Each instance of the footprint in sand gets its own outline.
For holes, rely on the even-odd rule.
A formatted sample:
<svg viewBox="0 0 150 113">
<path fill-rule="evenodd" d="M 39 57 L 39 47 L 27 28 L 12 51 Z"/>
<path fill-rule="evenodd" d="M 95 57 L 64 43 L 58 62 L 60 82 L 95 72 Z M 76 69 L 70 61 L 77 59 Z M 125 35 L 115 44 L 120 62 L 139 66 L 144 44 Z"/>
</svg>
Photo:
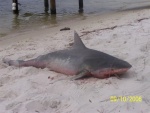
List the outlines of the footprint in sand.
<svg viewBox="0 0 150 113">
<path fill-rule="evenodd" d="M 8 65 L 1 62 L 0 63 L 0 69 L 3 69 L 7 67 Z"/>
<path fill-rule="evenodd" d="M 23 75 L 27 76 L 28 75 L 29 76 L 34 75 L 38 75 L 39 73 L 39 69 L 38 69 L 34 67 L 26 67 L 22 70 L 24 70 L 23 74 L 24 73 Z"/>
<path fill-rule="evenodd" d="M 144 44 L 140 49 L 142 53 L 143 52 L 149 53 L 150 49 L 150 42 L 146 43 L 148 44 Z"/>
<path fill-rule="evenodd" d="M 7 110 L 19 111 L 20 106 L 21 108 L 22 103 L 20 102 L 14 102 L 9 104 L 4 108 Z M 15 113 L 14 111 L 13 113 Z"/>
<path fill-rule="evenodd" d="M 0 78 L 0 87 L 1 87 L 5 84 L 6 84 L 10 81 L 10 77 L 8 76 Z"/>
<path fill-rule="evenodd" d="M 34 100 L 36 101 L 32 101 L 26 104 L 26 107 L 27 111 L 32 111 L 43 112 L 47 110 L 52 110 L 58 108 L 58 107 L 60 104 L 60 102 L 58 101 L 44 101 Z"/>
<path fill-rule="evenodd" d="M 18 94 L 16 92 L 12 91 L 4 91 L 0 93 L 1 98 L 8 99 L 13 99 L 18 97 Z"/>
</svg>

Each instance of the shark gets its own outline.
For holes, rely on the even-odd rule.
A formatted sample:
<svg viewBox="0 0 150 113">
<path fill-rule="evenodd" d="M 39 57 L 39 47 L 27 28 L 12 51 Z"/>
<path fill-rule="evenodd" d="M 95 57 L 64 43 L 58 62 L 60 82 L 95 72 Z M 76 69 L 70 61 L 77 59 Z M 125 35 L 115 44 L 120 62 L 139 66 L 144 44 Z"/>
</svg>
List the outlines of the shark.
<svg viewBox="0 0 150 113">
<path fill-rule="evenodd" d="M 74 80 L 76 80 L 85 77 L 94 77 L 102 79 L 110 77 L 114 75 L 121 75 L 127 72 L 132 66 L 128 62 L 115 57 L 106 53 L 96 50 L 91 49 L 85 46 L 81 39 L 77 33 L 78 32 L 74 31 L 74 44 L 68 49 L 60 50 L 45 54 L 46 55 L 41 55 L 36 58 L 29 60 L 23 61 L 25 60 L 12 60 L 5 58 L 3 58 L 3 62 L 9 65 L 10 66 L 23 67 L 27 67 L 32 66 L 38 68 L 47 68 L 51 71 L 53 71 L 67 75 L 72 75 Z"/>
</svg>

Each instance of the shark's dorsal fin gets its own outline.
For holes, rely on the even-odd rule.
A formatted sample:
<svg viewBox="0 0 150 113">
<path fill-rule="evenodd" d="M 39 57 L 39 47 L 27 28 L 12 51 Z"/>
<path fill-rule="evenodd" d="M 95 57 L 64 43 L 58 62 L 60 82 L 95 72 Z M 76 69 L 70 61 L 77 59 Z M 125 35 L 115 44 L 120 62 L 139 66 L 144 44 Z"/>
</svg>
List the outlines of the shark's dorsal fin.
<svg viewBox="0 0 150 113">
<path fill-rule="evenodd" d="M 86 47 L 83 43 L 76 31 L 74 31 L 74 41 L 73 48 L 86 48 Z"/>
</svg>

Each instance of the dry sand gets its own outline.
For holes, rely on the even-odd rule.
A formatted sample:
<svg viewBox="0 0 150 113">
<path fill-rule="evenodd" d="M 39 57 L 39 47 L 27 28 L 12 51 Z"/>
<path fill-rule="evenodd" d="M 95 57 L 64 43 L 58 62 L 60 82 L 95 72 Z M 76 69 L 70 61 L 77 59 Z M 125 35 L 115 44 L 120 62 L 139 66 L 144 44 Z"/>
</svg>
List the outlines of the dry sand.
<svg viewBox="0 0 150 113">
<path fill-rule="evenodd" d="M 35 30 L 13 33 L 0 39 L 0 113 L 150 113 L 150 42 L 150 10 L 146 9 L 141 10 L 127 11 L 104 16 L 102 17 L 96 16 L 81 20 L 71 20 L 60 25 L 61 26 L 50 28 L 40 28 Z M 66 75 L 50 71 L 47 69 L 39 69 L 32 67 L 22 67 L 20 68 L 6 65 L 2 62 L 2 58 L 6 57 L 12 59 L 21 59 L 25 60 L 37 57 L 37 56 L 69 47 L 69 43 L 73 43 L 73 33 L 75 29 L 82 37 L 82 39 L 85 45 L 90 48 L 105 52 L 112 55 L 128 61 L 133 67 L 126 73 L 124 78 L 119 78 L 113 77 L 106 79 L 91 78 L 82 80 L 70 81 Z M 110 102 L 110 96 L 124 96 L 127 98 L 130 96 L 142 96 L 142 102 L 123 102 L 118 101 L 116 102 Z M 58 31 L 64 27 L 70 27 L 71 31 Z M 92 31 L 88 34 L 82 33 L 84 31 Z M 56 82 L 53 81 L 63 79 Z"/>
</svg>

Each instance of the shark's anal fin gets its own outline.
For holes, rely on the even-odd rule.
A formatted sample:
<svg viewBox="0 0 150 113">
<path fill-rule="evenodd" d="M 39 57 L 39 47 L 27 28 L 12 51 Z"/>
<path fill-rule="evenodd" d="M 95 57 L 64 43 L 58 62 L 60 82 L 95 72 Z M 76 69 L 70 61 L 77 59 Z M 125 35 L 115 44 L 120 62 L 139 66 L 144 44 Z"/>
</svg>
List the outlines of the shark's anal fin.
<svg viewBox="0 0 150 113">
<path fill-rule="evenodd" d="M 86 75 L 90 72 L 88 70 L 84 70 L 82 71 L 78 74 L 70 79 L 73 80 L 77 80 L 82 78 L 86 76 L 88 76 Z"/>
</svg>

